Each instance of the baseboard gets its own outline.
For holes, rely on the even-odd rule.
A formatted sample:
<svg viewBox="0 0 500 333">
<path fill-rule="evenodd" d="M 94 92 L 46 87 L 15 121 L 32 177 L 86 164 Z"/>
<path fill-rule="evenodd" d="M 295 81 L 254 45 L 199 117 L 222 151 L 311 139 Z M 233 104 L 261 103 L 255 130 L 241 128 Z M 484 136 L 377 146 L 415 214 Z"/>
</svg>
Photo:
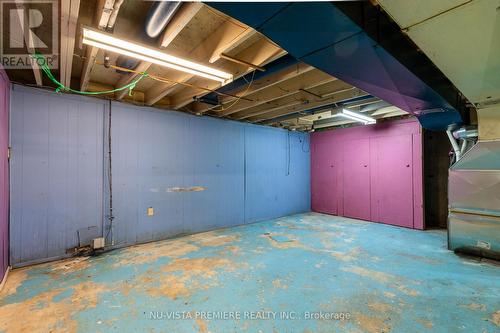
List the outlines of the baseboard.
<svg viewBox="0 0 500 333">
<path fill-rule="evenodd" d="M 3 278 L 0 284 L 0 292 L 2 291 L 7 280 L 9 272 L 12 269 L 10 268 L 12 267 L 8 266 Z"/>
</svg>

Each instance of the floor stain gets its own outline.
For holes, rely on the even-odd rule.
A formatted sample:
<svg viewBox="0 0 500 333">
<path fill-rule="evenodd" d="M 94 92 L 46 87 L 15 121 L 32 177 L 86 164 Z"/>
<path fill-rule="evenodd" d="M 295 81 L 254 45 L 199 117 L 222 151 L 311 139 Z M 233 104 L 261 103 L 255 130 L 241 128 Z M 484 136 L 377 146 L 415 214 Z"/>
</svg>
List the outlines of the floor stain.
<svg viewBox="0 0 500 333">
<path fill-rule="evenodd" d="M 387 283 L 394 280 L 396 278 L 395 277 L 389 274 L 357 266 L 351 266 L 349 267 L 342 267 L 341 270 L 348 272 L 350 272 L 373 280 L 382 283 Z"/>
<path fill-rule="evenodd" d="M 500 310 L 492 314 L 492 318 L 491 320 L 495 325 L 500 327 Z"/>
<path fill-rule="evenodd" d="M 118 267 L 128 265 L 149 264 L 161 258 L 170 257 L 180 257 L 192 252 L 198 251 L 199 247 L 190 243 L 190 242 L 186 240 L 175 239 L 170 241 L 155 242 L 134 246 L 121 250 L 120 258 L 117 262 L 113 264 L 114 267 Z"/>
<path fill-rule="evenodd" d="M 201 333 L 208 333 L 207 330 L 207 325 L 205 321 L 201 319 L 197 318 L 199 319 L 196 319 L 196 322 L 198 326 L 198 331 Z"/>
<path fill-rule="evenodd" d="M 496 301 L 500 298 L 499 266 L 481 261 L 458 257 L 446 248 L 446 233 L 440 231 L 424 232 L 312 213 L 307 213 L 233 228 L 229 228 L 111 251 L 95 257 L 77 258 L 12 270 L 0 296 L 0 331 L 8 333 L 27 332 L 191 332 L 221 332 L 347 332 L 366 333 L 395 332 L 418 333 L 426 330 L 438 333 L 456 332 L 473 327 L 479 332 L 496 332 L 500 324 L 500 312 Z M 231 311 L 289 311 L 299 314 L 310 311 L 350 313 L 349 320 L 208 320 L 201 318 L 185 320 L 152 320 L 146 315 L 152 311 L 172 312 Z M 402 244 L 412 245 L 411 256 L 401 250 Z"/>
<path fill-rule="evenodd" d="M 286 289 L 289 287 L 280 279 L 276 279 L 272 281 L 272 283 L 273 287 L 277 289 Z"/>
<path fill-rule="evenodd" d="M 360 327 L 367 333 L 384 333 L 391 332 L 391 327 L 389 323 L 390 319 L 388 317 L 380 316 L 370 316 L 362 314 L 355 315 L 355 319 Z"/>
<path fill-rule="evenodd" d="M 239 240 L 239 236 L 234 234 L 228 235 L 221 234 L 217 232 L 204 232 L 206 233 L 201 233 L 190 236 L 189 235 L 189 239 L 195 242 L 201 246 L 216 247 L 225 245 L 233 243 Z"/>
<path fill-rule="evenodd" d="M 9 332 L 77 332 L 78 323 L 72 316 L 85 309 L 96 308 L 99 294 L 107 290 L 104 286 L 95 284 L 91 282 L 88 282 L 75 285 L 71 288 L 73 292 L 70 297 L 55 301 L 56 296 L 67 291 L 63 288 L 55 289 L 41 293 L 24 302 L 7 304 L 0 307 L 0 331 Z"/>
<path fill-rule="evenodd" d="M 433 324 L 432 322 L 424 318 L 417 318 L 416 321 L 426 328 L 428 329 L 432 329 L 434 325 Z"/>
<path fill-rule="evenodd" d="M 462 305 L 462 307 L 465 307 L 471 310 L 480 311 L 486 311 L 486 306 L 483 304 L 473 303 L 471 303 L 467 305 Z"/>
<path fill-rule="evenodd" d="M 377 302 L 373 303 L 369 303 L 368 306 L 368 307 L 376 311 L 381 312 L 388 312 L 392 310 L 392 306 L 389 304 Z"/>
<path fill-rule="evenodd" d="M 15 294 L 17 290 L 23 283 L 26 279 L 27 279 L 28 275 L 29 268 L 21 268 L 23 269 L 18 269 L 10 271 L 8 275 L 8 277 L 4 286 L 0 294 L 1 298 L 9 295 Z"/>
</svg>

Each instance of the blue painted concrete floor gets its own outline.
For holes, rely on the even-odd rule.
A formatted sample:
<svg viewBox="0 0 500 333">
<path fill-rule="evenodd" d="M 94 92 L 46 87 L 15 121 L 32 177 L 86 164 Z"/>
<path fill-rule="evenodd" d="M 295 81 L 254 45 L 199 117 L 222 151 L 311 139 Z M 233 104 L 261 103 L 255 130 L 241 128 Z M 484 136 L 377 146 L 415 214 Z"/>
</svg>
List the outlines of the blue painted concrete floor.
<svg viewBox="0 0 500 333">
<path fill-rule="evenodd" d="M 10 332 L 314 332 L 500 332 L 500 267 L 485 261 L 461 258 L 446 249 L 446 234 L 442 231 L 419 231 L 313 213 L 296 215 L 244 226 L 210 232 L 117 250 L 96 257 L 71 259 L 12 271 L 0 297 L 0 331 Z"/>
</svg>

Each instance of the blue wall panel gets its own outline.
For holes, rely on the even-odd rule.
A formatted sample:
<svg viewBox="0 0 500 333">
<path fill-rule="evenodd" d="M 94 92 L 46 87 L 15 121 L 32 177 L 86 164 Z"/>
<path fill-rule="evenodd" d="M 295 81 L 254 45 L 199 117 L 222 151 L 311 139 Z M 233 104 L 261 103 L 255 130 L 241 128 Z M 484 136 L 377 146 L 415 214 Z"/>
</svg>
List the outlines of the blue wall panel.
<svg viewBox="0 0 500 333">
<path fill-rule="evenodd" d="M 244 146 L 243 127 L 240 123 L 188 116 L 181 113 L 160 111 L 149 108 L 140 108 L 119 103 L 114 103 L 112 109 L 112 139 L 113 191 L 115 223 L 115 241 L 116 245 L 131 244 L 164 238 L 183 233 L 189 233 L 244 223 Z M 199 192 L 171 192 L 170 188 L 200 186 L 207 189 Z M 147 207 L 153 207 L 155 212 L 154 216 L 147 216 Z"/>
<path fill-rule="evenodd" d="M 12 143 L 14 150 L 12 165 L 11 252 L 14 265 L 64 256 L 67 248 L 77 245 L 76 230 L 97 224 L 100 233 L 107 236 L 107 243 L 119 247 L 190 233 L 237 225 L 309 210 L 310 204 L 309 135 L 272 128 L 129 105 L 121 103 L 111 103 L 112 185 L 114 223 L 110 233 L 107 217 L 109 210 L 108 136 L 109 102 L 76 96 L 57 94 L 16 86 L 13 94 L 12 117 Z M 171 188 L 201 186 L 206 189 L 198 192 L 171 192 Z M 147 216 L 147 207 L 154 207 L 154 216 Z"/>
<path fill-rule="evenodd" d="M 309 148 L 309 134 L 293 132 L 267 127 L 247 125 L 245 129 L 246 161 L 246 222 L 252 222 L 310 210 L 310 171 Z"/>
<path fill-rule="evenodd" d="M 11 120 L 11 142 L 12 152 L 11 165 L 10 256 L 12 265 L 44 259 L 64 256 L 66 249 L 78 245 L 77 230 L 84 227 L 97 226 L 97 232 L 101 233 L 102 222 L 103 126 L 103 113 L 105 104 L 99 100 L 69 96 L 61 96 L 38 90 L 15 86 L 12 91 Z"/>
</svg>

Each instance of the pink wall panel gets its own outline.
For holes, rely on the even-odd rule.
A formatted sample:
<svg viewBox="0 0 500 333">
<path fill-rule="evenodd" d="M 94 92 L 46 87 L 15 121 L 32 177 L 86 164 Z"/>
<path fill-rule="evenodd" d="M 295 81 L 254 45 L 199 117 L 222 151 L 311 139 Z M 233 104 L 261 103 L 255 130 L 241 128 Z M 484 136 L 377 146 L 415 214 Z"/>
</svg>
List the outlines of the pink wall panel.
<svg viewBox="0 0 500 333">
<path fill-rule="evenodd" d="M 314 211 L 323 212 L 412 228 L 423 229 L 422 156 L 422 140 L 421 129 L 418 121 L 407 119 L 367 126 L 363 126 L 313 133 L 311 140 L 312 153 L 311 158 L 312 182 L 311 186 L 313 202 L 312 207 Z M 331 176 L 324 164 L 330 160 L 337 161 L 336 180 L 332 181 Z M 332 205 L 338 208 L 336 213 L 322 209 Z M 317 166 L 320 162 L 324 166 Z M 329 188 L 336 185 L 335 189 Z M 332 196 L 333 191 L 337 196 Z"/>
<path fill-rule="evenodd" d="M 343 175 L 344 179 L 343 184 L 343 215 L 348 217 L 369 220 L 371 216 L 370 209 L 370 173 L 369 162 L 370 158 L 369 139 L 356 139 L 345 141 L 343 145 Z"/>
<path fill-rule="evenodd" d="M 333 147 L 325 142 L 325 144 L 319 144 L 315 147 L 316 153 L 311 165 L 311 186 L 313 195 L 311 195 L 311 205 L 313 210 L 319 212 L 331 214 L 338 214 L 338 187 L 337 182 L 338 178 L 337 174 L 339 167 L 340 160 L 335 146 Z"/>
<path fill-rule="evenodd" d="M 420 131 L 412 135 L 412 150 L 413 166 L 412 170 L 413 174 L 413 203 L 414 207 L 413 212 L 414 228 L 423 230 L 425 228 L 424 219 L 424 199 L 423 195 L 424 191 L 423 182 L 423 140 Z"/>
<path fill-rule="evenodd" d="M 9 195 L 9 184 L 8 161 L 7 156 L 9 137 L 8 131 L 9 127 L 9 104 L 10 84 L 7 76 L 0 64 L 0 281 L 2 280 L 7 269 L 8 265 L 8 256 L 9 242 L 8 232 L 9 234 L 8 221 Z"/>
<path fill-rule="evenodd" d="M 378 218 L 374 220 L 379 222 L 406 227 L 413 228 L 413 184 L 412 179 L 413 175 L 412 170 L 412 135 L 405 134 L 396 136 L 374 138 L 375 143 L 373 146 L 377 158 L 375 170 L 371 170 L 375 175 L 374 179 L 377 183 L 375 195 L 377 199 L 378 209 Z"/>
</svg>

